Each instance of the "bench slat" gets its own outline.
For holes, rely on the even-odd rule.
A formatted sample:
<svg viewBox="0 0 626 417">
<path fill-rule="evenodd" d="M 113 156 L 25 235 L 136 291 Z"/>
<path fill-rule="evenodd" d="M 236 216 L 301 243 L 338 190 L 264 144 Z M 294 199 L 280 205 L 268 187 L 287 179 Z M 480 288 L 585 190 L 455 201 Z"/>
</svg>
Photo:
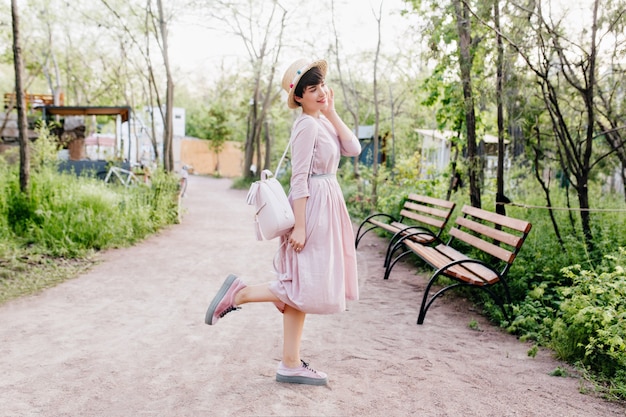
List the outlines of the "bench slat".
<svg viewBox="0 0 626 417">
<path fill-rule="evenodd" d="M 445 245 L 440 245 L 435 248 L 421 245 L 413 242 L 407 242 L 406 245 L 426 262 L 434 268 L 437 269 L 441 268 L 456 260 L 467 259 L 471 259 L 455 250 Z M 474 285 L 483 285 L 496 283 L 499 279 L 496 273 L 489 269 L 481 265 L 474 263 L 466 263 L 468 264 L 456 265 L 447 269 L 445 274 L 452 277 Z"/>
<path fill-rule="evenodd" d="M 432 226 L 438 229 L 442 228 L 445 220 L 440 220 L 435 218 L 421 215 L 414 212 L 408 211 L 403 209 L 400 213 L 403 217 Z"/>
<path fill-rule="evenodd" d="M 451 215 L 451 211 L 449 209 L 443 210 L 438 208 L 434 206 L 428 206 L 408 201 L 403 205 L 405 209 L 420 213 L 423 213 L 435 217 L 443 218 L 447 218 Z"/>
<path fill-rule="evenodd" d="M 511 264 L 515 258 L 514 253 L 500 246 L 495 245 L 480 238 L 472 235 L 457 228 L 452 228 L 450 231 L 450 235 L 460 240 L 473 246 L 482 251 L 498 258 L 509 264 Z"/>
<path fill-rule="evenodd" d="M 455 203 L 451 201 L 436 198 L 422 195 L 420 195 L 413 193 L 409 193 L 408 199 L 422 203 L 429 204 L 434 206 L 438 206 L 446 208 L 450 211 L 455 207 Z"/>
<path fill-rule="evenodd" d="M 492 270 L 480 264 L 474 263 L 466 263 L 461 265 L 455 266 L 455 270 L 460 269 L 470 270 L 477 278 L 473 281 L 478 285 L 482 285 L 486 282 L 490 284 L 496 283 L 499 279 L 498 275 Z M 470 259 L 469 257 L 450 247 L 445 245 L 439 245 L 436 249 L 455 260 L 466 259 Z"/>
<path fill-rule="evenodd" d="M 456 218 L 456 224 L 478 233 L 496 240 L 497 241 L 508 245 L 512 247 L 519 248 L 523 241 L 522 237 L 514 235 L 474 221 L 468 218 L 462 217 Z"/>
<path fill-rule="evenodd" d="M 372 219 L 370 221 L 372 224 L 382 228 L 393 233 L 395 233 L 399 230 L 394 226 L 393 223 L 386 223 L 378 220 Z"/>
<path fill-rule="evenodd" d="M 375 225 L 384 229 L 394 234 L 399 232 L 404 229 L 408 227 L 420 227 L 416 225 L 408 225 L 398 222 L 386 223 L 373 219 L 369 221 Z M 428 235 L 413 235 L 410 239 L 417 242 L 424 243 L 430 242 L 432 239 L 432 237 Z M 407 234 L 416 232 L 416 229 L 410 229 L 403 234 Z"/>
<path fill-rule="evenodd" d="M 527 233 L 531 230 L 531 225 L 529 222 L 513 218 L 466 205 L 462 208 L 462 212 L 474 217 L 480 218 L 505 227 L 516 230 L 523 233 Z"/>
</svg>

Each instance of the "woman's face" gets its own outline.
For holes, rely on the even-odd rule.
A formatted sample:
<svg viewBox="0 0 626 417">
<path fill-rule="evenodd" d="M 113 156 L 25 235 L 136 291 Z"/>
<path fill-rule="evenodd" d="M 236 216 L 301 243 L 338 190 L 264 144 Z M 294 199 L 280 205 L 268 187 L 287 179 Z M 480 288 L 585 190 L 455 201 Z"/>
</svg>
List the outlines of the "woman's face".
<svg viewBox="0 0 626 417">
<path fill-rule="evenodd" d="M 300 103 L 305 113 L 316 113 L 326 108 L 328 104 L 327 100 L 328 94 L 328 88 L 324 82 L 318 84 L 309 86 L 304 89 L 302 98 L 295 97 L 295 100 Z"/>
</svg>

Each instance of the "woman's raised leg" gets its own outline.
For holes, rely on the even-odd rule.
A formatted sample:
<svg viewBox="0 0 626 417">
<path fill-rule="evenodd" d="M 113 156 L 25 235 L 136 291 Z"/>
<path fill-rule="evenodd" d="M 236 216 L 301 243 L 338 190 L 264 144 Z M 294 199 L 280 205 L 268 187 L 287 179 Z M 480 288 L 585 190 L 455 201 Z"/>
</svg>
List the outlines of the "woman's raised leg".
<svg viewBox="0 0 626 417">
<path fill-rule="evenodd" d="M 237 307 L 243 304 L 255 302 L 277 302 L 281 301 L 269 290 L 269 283 L 247 286 L 243 288 L 235 295 L 234 302 Z"/>
</svg>

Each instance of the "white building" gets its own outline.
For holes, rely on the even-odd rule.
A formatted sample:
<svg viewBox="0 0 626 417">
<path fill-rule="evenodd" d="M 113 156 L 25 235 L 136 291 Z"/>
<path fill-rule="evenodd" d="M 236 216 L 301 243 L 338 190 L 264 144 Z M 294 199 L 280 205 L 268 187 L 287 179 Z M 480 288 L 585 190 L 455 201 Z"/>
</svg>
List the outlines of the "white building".
<svg viewBox="0 0 626 417">
<path fill-rule="evenodd" d="M 457 133 L 452 131 L 444 131 L 433 129 L 416 129 L 416 131 L 422 139 L 422 161 L 421 172 L 423 177 L 433 176 L 446 170 L 450 163 L 452 150 L 452 139 L 457 138 Z M 486 163 L 485 171 L 487 175 L 494 175 L 497 167 L 497 151 L 498 137 L 486 134 L 477 138 L 479 147 L 483 146 Z M 505 140 L 505 170 L 511 164 L 508 155 L 508 147 L 509 141 Z M 461 148 L 458 152 L 462 152 Z"/>
</svg>

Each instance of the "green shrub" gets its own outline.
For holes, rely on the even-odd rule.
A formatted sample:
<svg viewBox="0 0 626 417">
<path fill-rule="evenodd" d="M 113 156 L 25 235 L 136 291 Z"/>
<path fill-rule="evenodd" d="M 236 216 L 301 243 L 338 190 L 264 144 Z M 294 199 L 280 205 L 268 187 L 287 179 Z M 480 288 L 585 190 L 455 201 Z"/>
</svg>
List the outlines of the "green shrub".
<svg viewBox="0 0 626 417">
<path fill-rule="evenodd" d="M 553 326 L 551 346 L 559 358 L 572 362 L 578 361 L 604 377 L 613 379 L 620 378 L 622 383 L 626 384 L 625 374 L 626 366 L 626 276 L 623 265 L 617 264 L 610 270 L 597 272 L 584 270 L 577 265 L 564 268 L 564 274 L 573 280 L 572 287 L 563 287 L 559 289 L 564 299 L 560 307 L 560 314 Z"/>
<path fill-rule="evenodd" d="M 178 217 L 177 190 L 177 180 L 172 174 L 154 173 L 152 186 L 139 185 L 128 187 L 107 184 L 97 179 L 60 173 L 52 166 L 43 166 L 31 173 L 29 193 L 22 193 L 19 189 L 18 175 L 15 168 L 8 176 L 3 197 L 5 203 L 0 214 L 0 224 L 8 223 L 13 238 L 25 244 L 34 245 L 48 255 L 64 257 L 82 257 L 89 251 L 130 245 L 168 224 L 176 222 Z"/>
</svg>

